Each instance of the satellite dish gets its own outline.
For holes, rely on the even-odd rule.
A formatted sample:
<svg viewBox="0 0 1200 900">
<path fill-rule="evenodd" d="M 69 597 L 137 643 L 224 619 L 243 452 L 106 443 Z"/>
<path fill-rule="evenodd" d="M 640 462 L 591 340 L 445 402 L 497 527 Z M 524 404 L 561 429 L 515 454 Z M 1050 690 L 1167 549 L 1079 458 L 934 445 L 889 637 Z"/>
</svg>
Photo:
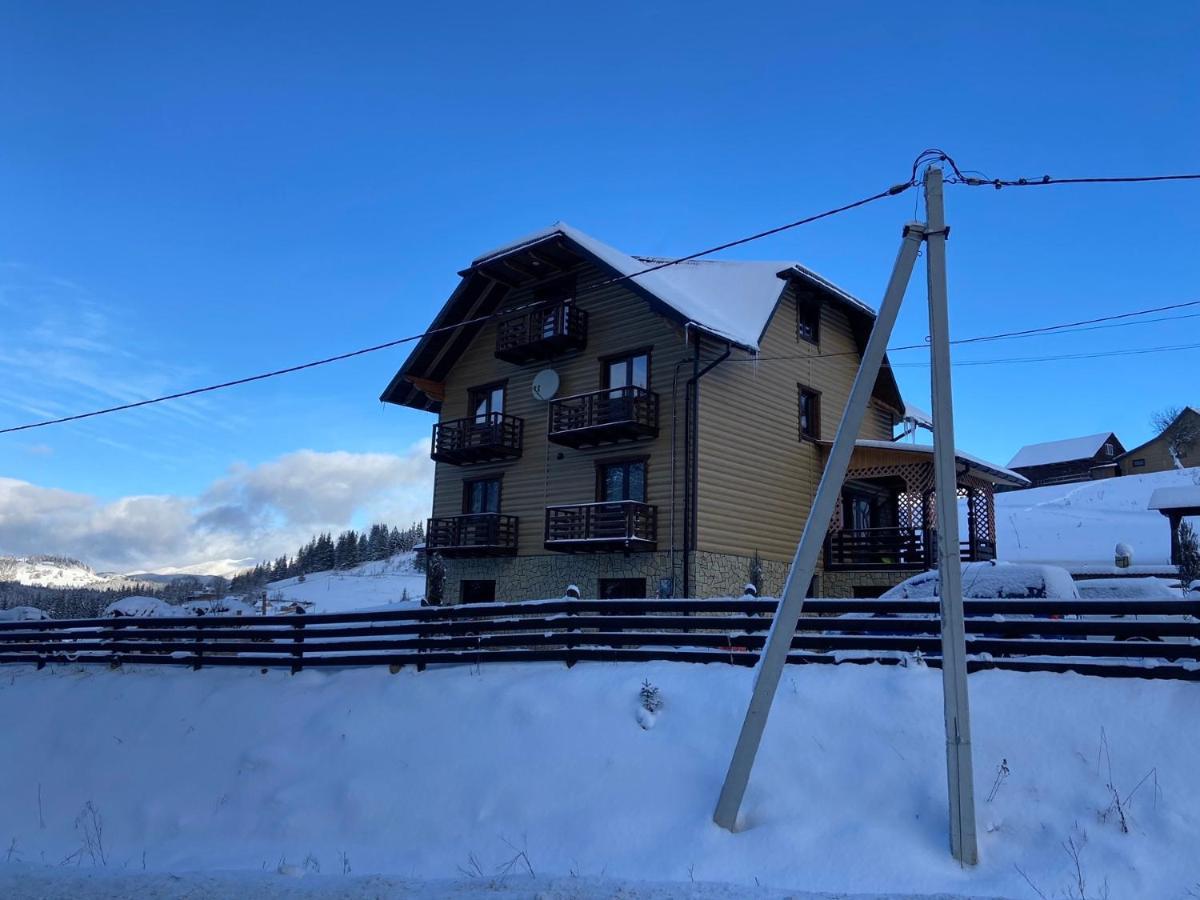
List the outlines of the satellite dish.
<svg viewBox="0 0 1200 900">
<path fill-rule="evenodd" d="M 547 401 L 555 396 L 559 388 L 560 378 L 557 372 L 551 369 L 545 369 L 536 374 L 532 383 L 532 392 L 535 399 Z"/>
</svg>

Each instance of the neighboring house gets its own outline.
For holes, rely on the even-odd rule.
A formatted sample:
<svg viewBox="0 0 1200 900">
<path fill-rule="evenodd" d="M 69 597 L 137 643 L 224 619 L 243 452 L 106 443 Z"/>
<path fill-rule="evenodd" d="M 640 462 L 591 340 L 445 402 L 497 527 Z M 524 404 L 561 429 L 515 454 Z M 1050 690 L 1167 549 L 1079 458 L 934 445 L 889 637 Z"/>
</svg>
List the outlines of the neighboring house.
<svg viewBox="0 0 1200 900">
<path fill-rule="evenodd" d="M 584 597 L 737 596 L 750 581 L 765 595 L 780 592 L 874 319 L 872 309 L 798 263 L 692 260 L 628 278 L 662 260 L 632 257 L 562 223 L 473 260 L 433 324 L 380 397 L 385 401 L 438 413 L 430 453 L 436 461 L 433 511 L 425 547 L 443 560 L 445 603 L 562 596 L 568 584 L 578 585 Z M 876 592 L 929 565 L 934 534 L 931 447 L 890 443 L 905 408 L 889 365 L 878 376 L 815 589 L 827 595 Z M 963 525 L 965 560 L 994 557 L 994 485 L 1025 483 L 1019 475 L 959 455 L 960 489 L 971 515 Z"/>
<path fill-rule="evenodd" d="M 1023 446 L 1010 461 L 1007 467 L 1026 477 L 1034 487 L 1083 481 L 1119 475 L 1116 459 L 1125 449 L 1112 431 L 1085 436 Z"/>
<path fill-rule="evenodd" d="M 1200 411 L 1193 407 L 1186 407 L 1162 433 L 1149 441 L 1119 455 L 1116 462 L 1122 475 L 1135 475 L 1181 468 L 1200 466 Z"/>
</svg>

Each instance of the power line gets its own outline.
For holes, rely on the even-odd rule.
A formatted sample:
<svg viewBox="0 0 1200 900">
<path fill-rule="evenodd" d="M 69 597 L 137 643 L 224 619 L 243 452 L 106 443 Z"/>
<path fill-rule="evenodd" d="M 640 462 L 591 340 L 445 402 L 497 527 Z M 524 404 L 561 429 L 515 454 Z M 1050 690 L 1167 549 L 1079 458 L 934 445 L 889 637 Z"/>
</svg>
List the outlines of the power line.
<svg viewBox="0 0 1200 900">
<path fill-rule="evenodd" d="M 314 368 L 388 349 L 465 326 L 490 321 L 497 313 L 491 313 L 395 340 L 329 357 L 254 375 L 110 407 L 0 429 L 0 435 L 71 422 L 221 390 Z M 912 180 L 829 210 L 695 252 L 677 259 L 667 260 L 578 289 L 575 294 L 576 298 L 609 286 L 685 262 L 768 237 L 903 193 L 916 185 L 915 174 Z"/>
<path fill-rule="evenodd" d="M 1059 324 L 952 340 L 951 344 L 960 345 L 1039 336 L 1051 336 L 1118 327 L 1124 327 L 1200 317 L 1199 313 L 1145 320 L 1128 321 L 1136 317 L 1175 310 L 1200 306 L 1200 300 L 1190 301 Z M 791 354 L 772 356 L 755 356 L 729 361 L 752 363 L 783 360 L 830 358 L 859 355 L 858 349 L 826 353 L 806 354 Z M 890 346 L 887 351 L 891 353 L 929 348 L 927 343 Z"/>
<path fill-rule="evenodd" d="M 1118 350 L 1085 352 L 1073 354 L 1058 354 L 1045 356 L 997 358 L 959 361 L 951 364 L 956 367 L 981 366 L 1020 363 L 1028 363 L 1065 360 L 1079 360 L 1169 352 L 1200 349 L 1200 343 L 1173 345 L 1138 348 L 1127 348 Z M 893 363 L 894 367 L 928 367 L 928 362 Z"/>
<path fill-rule="evenodd" d="M 916 175 L 916 169 L 921 162 L 941 161 L 947 163 L 954 173 L 945 179 L 946 183 L 973 186 L 991 186 L 998 190 L 1004 187 L 1024 187 L 1075 184 L 1125 184 L 1200 180 L 1200 173 L 1186 173 L 1161 175 L 1069 177 L 1061 178 L 1045 175 L 1034 178 L 1021 178 L 1009 179 L 991 178 L 981 172 L 961 169 L 950 155 L 944 151 L 935 148 L 922 151 L 914 165 L 914 182 Z"/>
</svg>

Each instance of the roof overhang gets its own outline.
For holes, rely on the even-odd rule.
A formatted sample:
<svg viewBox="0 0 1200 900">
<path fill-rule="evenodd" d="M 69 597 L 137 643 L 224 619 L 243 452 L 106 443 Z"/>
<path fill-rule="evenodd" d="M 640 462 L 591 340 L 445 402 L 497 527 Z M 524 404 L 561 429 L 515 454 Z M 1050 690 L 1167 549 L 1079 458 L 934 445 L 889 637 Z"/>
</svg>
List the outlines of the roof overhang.
<svg viewBox="0 0 1200 900">
<path fill-rule="evenodd" d="M 1028 479 L 1016 472 L 956 449 L 955 454 L 956 467 L 960 476 L 967 475 L 992 483 L 1015 487 L 1026 487 L 1031 484 Z M 918 459 L 932 463 L 935 451 L 933 445 L 913 444 L 896 441 L 887 441 L 860 439 L 855 442 L 855 455 L 862 457 L 868 454 L 895 453 L 900 458 L 911 460 Z M 827 450 L 832 447 L 832 442 L 821 440 L 820 444 Z"/>
</svg>

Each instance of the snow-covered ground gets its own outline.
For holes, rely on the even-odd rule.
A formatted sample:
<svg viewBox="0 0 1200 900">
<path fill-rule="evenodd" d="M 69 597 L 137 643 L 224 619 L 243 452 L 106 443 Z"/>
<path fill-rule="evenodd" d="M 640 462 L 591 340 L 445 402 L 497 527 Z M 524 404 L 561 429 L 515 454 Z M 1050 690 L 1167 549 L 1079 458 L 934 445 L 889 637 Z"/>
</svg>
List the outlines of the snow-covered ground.
<svg viewBox="0 0 1200 900">
<path fill-rule="evenodd" d="M 595 879 L 675 882 L 674 888 L 630 885 L 626 897 L 692 896 L 695 882 L 733 884 L 698 896 L 779 896 L 755 889 L 1022 898 L 1036 896 L 1025 876 L 1048 897 L 1067 896 L 1077 878 L 1069 847 L 1076 846 L 1089 897 L 1182 899 L 1200 882 L 1195 848 L 1200 840 L 1200 688 L 1192 683 L 985 671 L 970 678 L 981 865 L 961 870 L 948 855 L 941 673 L 921 667 L 798 666 L 787 669 L 744 807 L 744 830 L 732 835 L 711 824 L 711 813 L 750 690 L 753 671 L 722 665 L 584 663 L 442 668 L 390 675 L 385 668 L 290 675 L 226 670 L 7 668 L 0 684 L 0 721 L 18 723 L 0 743 L 0 845 L 12 867 L 0 866 L 0 895 L 25 896 L 127 896 L 137 883 L 137 896 L 494 896 L 590 897 L 618 895 L 625 885 Z M 664 704 L 649 731 L 637 724 L 638 694 L 644 678 L 659 687 Z M 385 875 L 373 892 L 355 877 Z M 298 880 L 275 872 L 300 873 L 320 867 L 320 875 Z M 95 870 L 104 876 L 89 887 L 78 878 Z"/>
<path fill-rule="evenodd" d="M 1132 546 L 1134 567 L 1166 567 L 1170 560 L 1170 533 L 1166 517 L 1146 507 L 1155 488 L 1200 484 L 1200 468 L 1186 469 L 1002 493 L 995 497 L 999 558 L 1010 561 L 1055 563 L 1080 572 L 1082 566 L 1105 571 L 1113 567 L 1115 545 L 1121 541 Z"/>
<path fill-rule="evenodd" d="M 415 553 L 408 552 L 395 555 L 386 560 L 370 562 L 348 569 L 312 573 L 300 578 L 291 578 L 267 584 L 268 597 L 313 604 L 307 612 L 331 613 L 380 608 L 393 605 L 399 608 L 418 605 L 425 592 L 425 575 L 415 570 Z"/>
</svg>

